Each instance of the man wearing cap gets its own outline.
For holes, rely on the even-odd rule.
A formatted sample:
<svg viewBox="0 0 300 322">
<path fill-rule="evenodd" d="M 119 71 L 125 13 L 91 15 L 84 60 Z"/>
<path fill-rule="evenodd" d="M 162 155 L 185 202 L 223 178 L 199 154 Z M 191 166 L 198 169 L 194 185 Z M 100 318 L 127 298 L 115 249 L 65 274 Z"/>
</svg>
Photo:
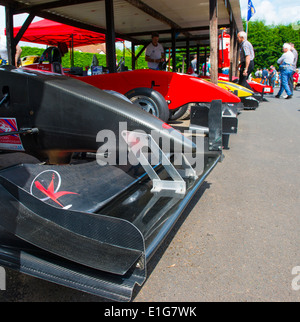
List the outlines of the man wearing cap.
<svg viewBox="0 0 300 322">
<path fill-rule="evenodd" d="M 152 42 L 147 46 L 145 54 L 145 59 L 148 63 L 148 68 L 151 69 L 158 70 L 159 68 L 159 63 L 164 61 L 164 49 L 162 45 L 158 42 L 159 38 L 159 34 L 157 33 L 153 33 L 152 36 Z"/>
<path fill-rule="evenodd" d="M 280 89 L 278 93 L 275 97 L 280 99 L 280 96 L 283 92 L 285 90 L 288 96 L 287 95 L 286 99 L 290 99 L 292 98 L 292 94 L 291 90 L 289 86 L 289 80 L 293 73 L 293 68 L 294 56 L 290 49 L 291 49 L 291 46 L 287 43 L 286 42 L 283 46 L 283 55 L 279 58 L 277 62 L 279 66 L 280 76 L 281 81 L 280 84 Z"/>
</svg>

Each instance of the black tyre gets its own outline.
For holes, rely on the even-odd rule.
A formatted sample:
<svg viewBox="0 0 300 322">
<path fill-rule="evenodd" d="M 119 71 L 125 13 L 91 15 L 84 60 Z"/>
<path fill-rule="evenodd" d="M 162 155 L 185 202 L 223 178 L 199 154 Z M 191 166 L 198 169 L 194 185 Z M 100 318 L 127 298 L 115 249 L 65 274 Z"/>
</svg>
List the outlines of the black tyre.
<svg viewBox="0 0 300 322">
<path fill-rule="evenodd" d="M 189 120 L 190 118 L 190 116 L 191 106 L 189 105 L 184 115 L 179 118 L 182 120 Z"/>
<path fill-rule="evenodd" d="M 185 105 L 184 105 L 177 109 L 174 113 L 170 113 L 170 118 L 168 119 L 172 120 L 176 120 L 181 118 L 187 113 L 188 109 L 188 104 L 187 104 Z"/>
<path fill-rule="evenodd" d="M 131 90 L 124 95 L 129 98 L 132 103 L 140 106 L 144 110 L 149 113 L 161 119 L 162 121 L 167 122 L 169 118 L 169 109 L 166 101 L 162 95 L 158 92 L 150 88 L 138 88 Z"/>
</svg>

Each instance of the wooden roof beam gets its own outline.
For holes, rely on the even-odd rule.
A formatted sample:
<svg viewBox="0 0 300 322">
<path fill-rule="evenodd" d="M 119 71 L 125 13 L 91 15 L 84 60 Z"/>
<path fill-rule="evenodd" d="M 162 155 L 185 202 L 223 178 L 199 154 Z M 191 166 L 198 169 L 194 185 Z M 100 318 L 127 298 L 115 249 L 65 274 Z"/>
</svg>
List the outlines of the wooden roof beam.
<svg viewBox="0 0 300 322">
<path fill-rule="evenodd" d="M 180 33 L 186 32 L 201 31 L 205 31 L 209 32 L 209 26 L 200 26 L 196 27 L 184 28 L 176 29 L 176 32 L 182 32 Z M 127 35 L 131 37 L 136 37 L 141 36 L 152 35 L 150 34 L 154 31 L 149 31 L 145 32 L 141 32 L 129 33 Z M 155 30 L 157 33 L 162 34 L 171 34 L 171 30 L 167 30 L 163 29 L 165 30 Z M 229 28 L 230 26 L 230 24 L 223 24 L 218 26 L 220 28 Z M 194 35 L 190 35 L 191 38 Z"/>
</svg>

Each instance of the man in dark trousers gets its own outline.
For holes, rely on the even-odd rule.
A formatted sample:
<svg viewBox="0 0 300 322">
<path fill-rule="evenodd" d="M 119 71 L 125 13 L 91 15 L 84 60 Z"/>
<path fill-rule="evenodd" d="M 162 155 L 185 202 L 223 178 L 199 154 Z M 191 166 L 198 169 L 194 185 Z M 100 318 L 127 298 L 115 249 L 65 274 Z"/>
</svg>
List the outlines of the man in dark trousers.
<svg viewBox="0 0 300 322">
<path fill-rule="evenodd" d="M 239 83 L 240 85 L 251 89 L 247 82 L 249 76 L 252 72 L 254 69 L 254 56 L 255 58 L 254 50 L 252 44 L 248 41 L 247 40 L 247 34 L 243 31 L 238 33 L 237 37 L 240 44 L 240 63 L 241 61 L 240 68 Z"/>
<path fill-rule="evenodd" d="M 268 81 L 269 71 L 264 67 L 263 71 L 262 72 L 262 79 L 261 84 L 268 85 Z"/>
</svg>

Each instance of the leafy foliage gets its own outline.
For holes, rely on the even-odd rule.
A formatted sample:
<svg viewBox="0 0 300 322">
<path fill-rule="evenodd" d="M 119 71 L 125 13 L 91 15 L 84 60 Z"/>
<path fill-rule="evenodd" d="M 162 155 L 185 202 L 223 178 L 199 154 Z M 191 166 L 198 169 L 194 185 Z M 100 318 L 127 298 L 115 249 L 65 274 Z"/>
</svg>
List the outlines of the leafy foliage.
<svg viewBox="0 0 300 322">
<path fill-rule="evenodd" d="M 83 67 L 83 68 L 91 66 L 94 54 L 90 53 L 86 53 L 74 51 L 74 66 L 79 67 Z M 43 48 L 30 47 L 26 46 L 22 48 L 22 52 L 21 57 L 34 55 L 41 56 L 44 50 Z M 125 65 L 130 69 L 132 68 L 131 53 L 123 50 L 117 49 L 116 51 L 117 57 L 117 61 L 120 61 L 121 57 L 125 57 Z M 62 66 L 65 68 L 71 68 L 71 62 L 70 53 L 66 53 L 62 59 Z M 139 58 L 137 63 L 136 68 L 140 69 L 147 68 L 147 64 L 145 61 L 143 53 Z M 96 54 L 98 61 L 100 66 L 106 66 L 106 54 Z M 137 48 L 136 52 L 139 52 L 140 48 Z"/>
</svg>

